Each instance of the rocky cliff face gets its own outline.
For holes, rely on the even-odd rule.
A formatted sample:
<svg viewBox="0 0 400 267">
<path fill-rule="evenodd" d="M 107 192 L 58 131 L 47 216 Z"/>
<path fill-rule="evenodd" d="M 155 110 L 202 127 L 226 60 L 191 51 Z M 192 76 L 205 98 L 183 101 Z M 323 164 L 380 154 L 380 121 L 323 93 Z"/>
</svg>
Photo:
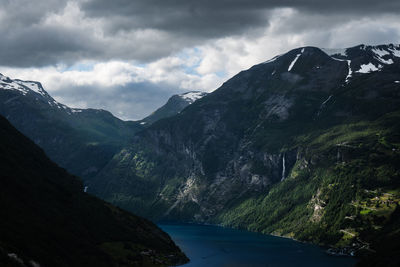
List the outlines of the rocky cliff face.
<svg viewBox="0 0 400 267">
<path fill-rule="evenodd" d="M 363 120 L 371 120 L 397 110 L 399 105 L 399 46 L 387 45 L 378 47 L 357 46 L 333 55 L 318 48 L 308 47 L 296 49 L 240 73 L 222 85 L 219 89 L 197 101 L 172 118 L 157 122 L 136 136 L 134 142 L 122 150 L 95 179 L 91 191 L 107 200 L 151 218 L 196 221 L 213 221 L 220 214 L 252 196 L 266 195 L 275 186 L 293 174 L 293 166 L 313 164 L 321 156 L 317 153 L 305 159 L 306 152 L 310 150 L 304 140 L 310 141 L 335 126 Z M 338 151 L 338 157 L 346 157 L 346 153 Z"/>
</svg>

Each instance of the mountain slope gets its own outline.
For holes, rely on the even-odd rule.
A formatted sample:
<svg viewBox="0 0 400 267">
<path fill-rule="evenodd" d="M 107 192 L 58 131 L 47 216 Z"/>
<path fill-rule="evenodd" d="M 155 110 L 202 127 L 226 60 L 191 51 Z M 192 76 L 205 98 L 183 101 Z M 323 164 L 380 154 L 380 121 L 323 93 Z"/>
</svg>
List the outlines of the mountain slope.
<svg viewBox="0 0 400 267">
<path fill-rule="evenodd" d="M 186 258 L 169 237 L 151 222 L 128 213 L 84 193 L 81 182 L 53 163 L 47 158 L 41 149 L 11 126 L 4 118 L 0 116 L 0 167 L 1 171 L 0 186 L 1 190 L 0 199 L 0 264 L 8 266 L 131 266 L 135 265 L 146 266 L 157 266 L 175 264 L 185 262 Z M 26 265 L 19 264 L 22 260 Z"/>
<path fill-rule="evenodd" d="M 143 125 L 144 124 L 148 125 L 153 123 L 161 119 L 171 117 L 179 113 L 185 108 L 199 99 L 205 96 L 208 93 L 196 91 L 187 92 L 182 94 L 174 95 L 168 99 L 167 103 L 139 122 Z"/>
<path fill-rule="evenodd" d="M 176 116 L 157 122 L 136 135 L 131 145 L 122 149 L 94 180 L 91 192 L 126 209 L 133 210 L 149 218 L 219 223 L 263 232 L 289 236 L 299 239 L 339 246 L 355 243 L 364 249 L 375 234 L 365 235 L 365 226 L 385 230 L 399 202 L 398 115 L 400 104 L 400 47 L 395 45 L 369 46 L 362 45 L 333 53 L 313 47 L 299 48 L 243 71 L 225 83 L 218 89 L 189 106 Z M 373 208 L 385 202 L 386 208 Z"/>
<path fill-rule="evenodd" d="M 52 160 L 72 173 L 81 177 L 86 181 L 95 175 L 129 139 L 135 132 L 141 128 L 140 124 L 133 122 L 125 122 L 120 120 L 107 111 L 91 109 L 78 109 L 70 108 L 57 102 L 45 91 L 39 82 L 14 80 L 0 74 L 0 114 L 6 117 L 15 127 L 41 147 Z"/>
</svg>

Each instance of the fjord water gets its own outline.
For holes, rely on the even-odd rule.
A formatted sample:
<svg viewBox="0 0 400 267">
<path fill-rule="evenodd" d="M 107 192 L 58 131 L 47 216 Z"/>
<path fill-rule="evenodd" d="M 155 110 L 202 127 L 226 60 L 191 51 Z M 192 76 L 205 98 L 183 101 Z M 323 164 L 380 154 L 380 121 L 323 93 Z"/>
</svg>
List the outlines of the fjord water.
<svg viewBox="0 0 400 267">
<path fill-rule="evenodd" d="M 301 243 L 290 239 L 261 234 L 245 231 L 208 225 L 184 224 L 158 224 L 162 229 L 169 234 L 176 243 L 189 258 L 190 262 L 183 267 L 217 266 L 220 267 L 271 266 L 339 266 L 343 267 L 350 266 L 354 266 L 356 259 L 349 257 L 342 257 L 329 255 L 321 248 L 314 245 Z"/>
</svg>

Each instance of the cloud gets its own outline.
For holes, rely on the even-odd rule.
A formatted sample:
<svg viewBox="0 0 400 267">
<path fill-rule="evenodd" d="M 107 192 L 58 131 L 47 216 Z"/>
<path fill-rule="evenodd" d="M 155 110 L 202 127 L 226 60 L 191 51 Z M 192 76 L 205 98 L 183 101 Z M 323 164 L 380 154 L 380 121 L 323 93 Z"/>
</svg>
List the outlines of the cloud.
<svg viewBox="0 0 400 267">
<path fill-rule="evenodd" d="M 105 31 L 111 22 L 103 18 L 91 18 L 86 16 L 76 1 L 70 1 L 65 3 L 64 7 L 48 11 L 41 14 L 30 14 L 31 19 L 21 19 L 16 15 L 9 15 L 7 8 L 12 9 L 14 5 L 6 6 L 5 12 L 0 15 L 0 35 L 3 39 L 0 43 L 0 65 L 19 67 L 40 67 L 62 63 L 71 65 L 80 60 L 95 60 L 99 61 L 124 60 L 151 61 L 180 50 L 183 43 L 187 45 L 195 43 L 193 41 L 178 37 L 173 38 L 167 33 L 153 28 L 140 28 L 128 31 L 119 31 L 111 34 Z M 18 2 L 24 0 L 14 0 Z"/>
<path fill-rule="evenodd" d="M 171 91 L 159 87 L 158 85 L 147 82 L 142 82 L 138 83 L 133 82 L 120 86 L 103 87 L 86 85 L 71 87 L 67 90 L 60 90 L 54 95 L 60 102 L 69 104 L 71 106 L 81 108 L 99 108 L 107 110 L 111 112 L 116 116 L 122 119 L 131 120 L 138 120 L 150 114 L 159 107 L 162 106 L 171 95 Z"/>
<path fill-rule="evenodd" d="M 283 24 L 278 28 L 282 31 L 293 33 L 300 31 L 308 31 L 318 28 L 322 30 L 329 31 L 336 26 L 350 21 L 377 16 L 381 19 L 387 16 L 399 14 L 400 2 L 392 0 L 381 1 L 359 0 L 352 1 L 344 0 L 331 1 L 311 0 L 205 0 L 201 1 L 187 0 L 114 0 L 40 0 L 36 1 L 20 0 L 0 0 L 2 7 L 0 14 L 0 65 L 19 67 L 39 67 L 58 64 L 73 64 L 81 60 L 91 60 L 100 61 L 121 60 L 144 63 L 150 62 L 179 53 L 183 49 L 199 46 L 225 38 L 234 37 L 240 38 L 244 36 L 254 38 L 267 29 L 274 27 L 272 20 L 278 10 L 292 10 L 293 18 L 297 23 Z"/>
<path fill-rule="evenodd" d="M 170 96 L 192 90 L 212 91 L 222 84 L 223 78 L 211 73 L 201 76 L 190 73 L 197 64 L 198 60 L 193 57 L 194 50 L 174 57 L 167 57 L 145 65 L 137 66 L 121 61 L 115 61 L 96 63 L 88 61 L 68 67 L 64 65 L 52 66 L 40 68 L 9 68 L 4 67 L 0 69 L 3 74 L 15 78 L 40 81 L 46 90 L 58 101 L 71 107 L 80 108 L 97 108 L 106 109 L 122 119 L 139 120 L 150 114 L 165 103 Z M 183 60 L 189 56 L 191 60 Z"/>
</svg>

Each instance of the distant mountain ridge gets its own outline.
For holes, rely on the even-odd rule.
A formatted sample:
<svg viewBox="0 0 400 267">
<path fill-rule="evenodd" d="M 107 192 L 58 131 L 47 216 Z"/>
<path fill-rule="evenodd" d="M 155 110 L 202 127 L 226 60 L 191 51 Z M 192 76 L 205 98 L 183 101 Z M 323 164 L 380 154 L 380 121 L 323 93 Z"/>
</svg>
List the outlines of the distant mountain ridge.
<svg viewBox="0 0 400 267">
<path fill-rule="evenodd" d="M 87 183 L 105 166 L 115 153 L 119 151 L 135 134 L 146 126 L 162 118 L 172 116 L 178 113 L 184 108 L 206 94 L 201 92 L 190 92 L 174 96 L 162 107 L 150 116 L 141 121 L 123 121 L 113 116 L 110 112 L 99 109 L 90 109 L 71 108 L 53 99 L 44 89 L 40 82 L 32 81 L 25 81 L 18 79 L 12 79 L 0 73 L 0 113 L 12 122 L 14 126 L 30 138 L 37 144 L 42 147 L 52 160 L 72 173 L 81 177 Z"/>
<path fill-rule="evenodd" d="M 47 155 L 58 164 L 86 180 L 95 175 L 128 140 L 134 133 L 142 128 L 139 123 L 123 121 L 115 117 L 109 112 L 104 110 L 71 108 L 58 102 L 47 93 L 39 82 L 15 80 L 0 74 L 0 114 L 10 120 L 14 126 L 44 149 Z"/>
<path fill-rule="evenodd" d="M 69 108 L 69 107 L 58 102 L 49 95 L 44 89 L 41 83 L 36 81 L 25 81 L 18 79 L 12 79 L 0 73 L 0 89 L 5 90 L 9 90 L 20 93 L 24 96 L 31 95 L 35 97 L 37 101 L 46 102 L 50 107 L 59 109 L 59 110 L 68 114 L 68 115 L 72 115 L 72 113 L 77 113 L 81 112 L 86 109 L 73 108 Z M 9 100 L 10 102 L 14 100 Z"/>
<path fill-rule="evenodd" d="M 181 94 L 174 95 L 168 99 L 167 103 L 139 122 L 143 125 L 148 125 L 153 123 L 161 119 L 170 117 L 175 115 L 182 111 L 185 108 L 199 99 L 208 94 L 200 91 L 192 91 Z"/>
</svg>

